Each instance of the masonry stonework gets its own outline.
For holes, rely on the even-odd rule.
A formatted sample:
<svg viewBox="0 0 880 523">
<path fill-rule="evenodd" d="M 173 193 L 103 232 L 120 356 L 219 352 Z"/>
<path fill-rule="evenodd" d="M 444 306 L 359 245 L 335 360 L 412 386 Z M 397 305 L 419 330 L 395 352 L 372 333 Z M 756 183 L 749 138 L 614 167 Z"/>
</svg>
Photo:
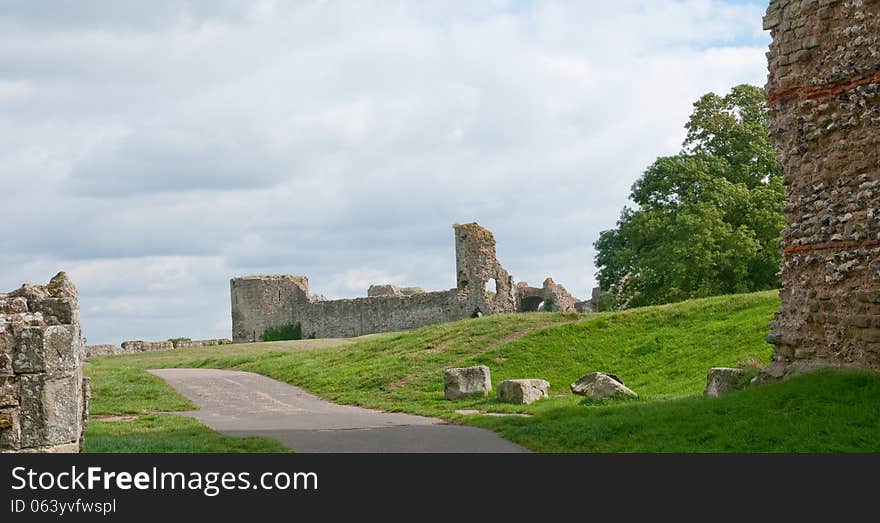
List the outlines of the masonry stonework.
<svg viewBox="0 0 880 523">
<path fill-rule="evenodd" d="M 79 321 L 79 310 L 76 289 L 63 272 L 57 275 L 45 286 L 24 285 L 19 289 L 9 293 L 0 293 L 0 452 L 78 452 L 81 448 L 83 433 L 88 420 L 89 381 L 83 377 L 81 365 L 84 355 L 84 344 Z"/>
<path fill-rule="evenodd" d="M 353 337 L 372 333 L 414 329 L 427 325 L 486 315 L 521 311 L 520 298 L 512 277 L 497 260 L 494 237 L 491 232 L 475 223 L 454 226 L 456 257 L 456 288 L 445 291 L 425 292 L 421 289 L 388 285 L 372 285 L 367 297 L 338 300 L 324 300 L 310 294 L 308 279 L 303 276 L 276 275 L 272 276 L 246 276 L 231 279 L 233 338 L 234 343 L 260 341 L 266 329 L 299 323 L 304 336 L 326 337 Z M 568 310 L 574 311 L 574 299 L 560 286 L 548 279 L 544 287 Z M 487 285 L 494 280 L 494 293 Z"/>
<path fill-rule="evenodd" d="M 763 24 L 774 37 L 768 55 L 770 73 L 767 88 L 770 128 L 784 172 L 789 202 L 784 208 L 787 224 L 782 236 L 783 260 L 780 274 L 782 307 L 772 323 L 768 341 L 775 345 L 774 361 L 768 372 L 783 375 L 787 369 L 806 364 L 856 365 L 880 370 L 880 0 L 772 0 Z"/>
</svg>

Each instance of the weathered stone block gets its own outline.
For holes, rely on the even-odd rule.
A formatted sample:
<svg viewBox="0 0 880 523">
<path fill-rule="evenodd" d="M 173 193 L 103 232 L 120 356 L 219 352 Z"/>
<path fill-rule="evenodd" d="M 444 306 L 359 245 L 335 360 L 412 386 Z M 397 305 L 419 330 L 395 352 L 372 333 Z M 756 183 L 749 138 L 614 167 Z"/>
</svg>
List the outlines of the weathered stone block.
<svg viewBox="0 0 880 523">
<path fill-rule="evenodd" d="M 9 375 L 11 376 L 0 376 L 0 408 L 6 407 L 17 406 L 19 405 L 19 394 L 20 382 L 18 377 Z"/>
<path fill-rule="evenodd" d="M 20 391 L 22 447 L 39 447 L 56 445 L 78 441 L 81 429 L 82 402 L 82 375 L 79 370 L 56 376 L 50 376 L 46 374 L 29 374 L 21 376 L 21 387 Z"/>
<path fill-rule="evenodd" d="M 744 369 L 734 368 L 712 368 L 708 370 L 707 381 L 707 385 L 704 392 L 705 395 L 715 397 L 730 391 L 745 388 L 748 384 L 748 378 Z"/>
<path fill-rule="evenodd" d="M 593 399 L 602 399 L 623 396 L 637 397 L 636 393 L 624 385 L 622 381 L 615 375 L 598 372 L 594 372 L 583 376 L 570 386 L 572 392 L 579 395 L 588 396 Z"/>
<path fill-rule="evenodd" d="M 40 327 L 27 327 L 22 331 L 19 344 L 14 357 L 14 368 L 16 373 L 50 372 L 72 370 L 77 368 L 81 365 L 82 351 L 82 341 L 78 324 L 70 325 L 51 325 L 44 328 Z"/>
<path fill-rule="evenodd" d="M 21 445 L 21 431 L 19 419 L 19 413 L 17 409 L 4 409 L 0 411 L 0 452 L 5 451 L 11 451 L 18 450 Z"/>
<path fill-rule="evenodd" d="M 549 382 L 539 379 L 518 379 L 502 381 L 497 388 L 497 395 L 499 400 L 503 402 L 521 404 L 530 404 L 539 399 L 548 397 Z"/>
<path fill-rule="evenodd" d="M 28 312 L 28 306 L 26 298 L 22 297 L 14 297 L 0 300 L 0 314 L 19 314 Z"/>
<path fill-rule="evenodd" d="M 491 382 L 490 369 L 483 365 L 471 367 L 446 369 L 444 373 L 444 388 L 445 398 L 451 400 L 472 396 L 484 396 L 488 395 L 492 387 Z"/>
<path fill-rule="evenodd" d="M 44 329 L 39 326 L 27 326 L 20 329 L 17 338 L 18 344 L 14 347 L 13 358 L 13 368 L 15 373 L 29 373 L 42 372 L 46 371 L 45 356 L 43 349 L 43 341 Z"/>
<path fill-rule="evenodd" d="M 43 299 L 34 303 L 34 311 L 42 313 L 46 318 L 54 318 L 53 323 L 70 324 L 79 323 L 79 312 L 77 302 L 69 298 L 64 297 L 62 298 L 49 298 Z"/>
</svg>

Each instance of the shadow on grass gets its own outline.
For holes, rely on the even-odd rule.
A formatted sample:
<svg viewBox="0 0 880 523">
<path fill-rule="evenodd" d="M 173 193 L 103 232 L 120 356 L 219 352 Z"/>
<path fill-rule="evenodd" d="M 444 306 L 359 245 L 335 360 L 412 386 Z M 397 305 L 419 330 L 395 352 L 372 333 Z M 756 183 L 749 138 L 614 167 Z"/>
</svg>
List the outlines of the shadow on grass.
<svg viewBox="0 0 880 523">
<path fill-rule="evenodd" d="M 85 434 L 84 452 L 91 453 L 288 453 L 292 450 L 274 439 L 254 437 L 242 438 L 222 435 L 202 425 L 192 418 L 171 414 L 153 414 L 126 421 L 92 421 Z"/>
</svg>

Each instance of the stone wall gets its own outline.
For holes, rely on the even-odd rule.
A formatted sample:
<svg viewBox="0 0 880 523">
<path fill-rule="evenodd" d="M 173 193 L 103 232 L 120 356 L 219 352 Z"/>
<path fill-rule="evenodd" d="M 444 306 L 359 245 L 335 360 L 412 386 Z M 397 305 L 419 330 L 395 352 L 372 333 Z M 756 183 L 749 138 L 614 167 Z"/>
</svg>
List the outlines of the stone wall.
<svg viewBox="0 0 880 523">
<path fill-rule="evenodd" d="M 369 297 L 388 296 L 410 296 L 416 294 L 421 294 L 425 292 L 424 290 L 418 287 L 401 287 L 389 284 L 382 284 L 378 285 L 369 285 L 367 296 Z"/>
<path fill-rule="evenodd" d="M 438 323 L 463 319 L 469 316 L 467 303 L 461 300 L 456 290 L 423 293 L 407 297 L 381 297 L 320 301 L 300 304 L 292 317 L 293 321 L 301 323 L 304 336 L 312 336 L 320 338 L 335 337 L 353 337 L 372 333 L 407 330 Z"/>
<path fill-rule="evenodd" d="M 772 0 L 763 23 L 774 38 L 768 56 L 770 73 L 767 88 L 771 132 L 783 167 L 789 202 L 784 209 L 787 222 L 781 241 L 784 254 L 781 270 L 782 304 L 767 340 L 775 345 L 775 356 L 769 372 L 783 374 L 789 367 L 812 363 L 862 366 L 880 370 L 880 0 Z"/>
<path fill-rule="evenodd" d="M 310 302 L 308 278 L 301 276 L 278 275 L 257 275 L 234 278 L 230 281 L 231 292 L 231 306 L 233 330 L 233 343 L 258 341 L 267 328 L 291 324 L 296 308 Z"/>
<path fill-rule="evenodd" d="M 554 282 L 553 279 L 548 277 L 543 283 L 543 288 L 545 299 L 545 304 L 548 299 L 552 300 L 552 311 L 559 312 L 576 312 L 575 304 L 577 301 L 563 286 Z"/>
<path fill-rule="evenodd" d="M 111 355 L 119 354 L 122 352 L 121 348 L 111 344 L 103 344 L 99 345 L 87 345 L 85 349 L 85 356 L 87 357 Z"/>
<path fill-rule="evenodd" d="M 76 290 L 63 272 L 57 275 L 45 286 L 24 285 L 19 289 L 6 294 L 0 293 L 0 452 L 79 452 L 88 419 L 88 378 L 83 377 L 81 366 L 84 355 L 84 345 L 79 320 L 79 308 Z"/>
<path fill-rule="evenodd" d="M 558 312 L 581 312 L 585 310 L 584 308 L 578 309 L 578 303 L 582 304 L 588 302 L 579 302 L 562 286 L 554 282 L 552 278 L 546 278 L 541 288 L 531 287 L 526 282 L 518 282 L 515 287 L 517 306 L 517 311 L 522 312 L 530 312 L 540 310 L 546 310 L 545 307 L 547 300 L 551 300 L 552 304 L 552 310 Z"/>
<path fill-rule="evenodd" d="M 309 294 L 308 278 L 301 276 L 245 276 L 231 280 L 233 339 L 235 343 L 259 341 L 267 328 L 301 323 L 303 336 L 328 337 L 351 337 L 372 333 L 413 329 L 421 326 L 485 315 L 518 311 L 518 301 L 513 279 L 497 260 L 494 237 L 491 232 L 475 223 L 454 226 L 456 255 L 456 288 L 447 291 L 425 292 L 420 289 L 384 285 L 371 286 L 368 297 L 342 300 L 323 300 Z M 495 279 L 495 293 L 488 292 L 487 284 Z M 559 294 L 561 302 L 567 304 L 566 294 Z"/>
<path fill-rule="evenodd" d="M 174 348 L 180 349 L 187 348 L 197 348 L 215 346 L 223 345 L 232 343 L 232 341 L 226 338 L 220 339 L 189 340 L 178 341 L 174 343 Z"/>
<path fill-rule="evenodd" d="M 167 350 L 174 349 L 174 344 L 170 341 L 154 341 L 130 340 L 122 343 L 121 348 L 123 353 L 131 353 L 153 351 Z"/>
</svg>

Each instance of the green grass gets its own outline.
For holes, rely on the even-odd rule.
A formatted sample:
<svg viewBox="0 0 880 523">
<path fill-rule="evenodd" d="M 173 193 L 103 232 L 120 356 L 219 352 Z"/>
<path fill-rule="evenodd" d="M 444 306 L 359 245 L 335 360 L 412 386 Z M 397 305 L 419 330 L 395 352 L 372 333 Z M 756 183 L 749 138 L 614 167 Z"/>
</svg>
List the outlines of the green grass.
<svg viewBox="0 0 880 523">
<path fill-rule="evenodd" d="M 303 387 L 332 401 L 388 410 L 436 416 L 493 429 L 536 451 L 742 451 L 875 451 L 879 450 L 877 375 L 821 374 L 713 399 L 701 398 L 708 368 L 715 366 L 755 366 L 768 362 L 773 350 L 764 340 L 770 320 L 780 305 L 775 291 L 741 295 L 724 296 L 620 312 L 579 315 L 544 312 L 486 317 L 427 327 L 409 332 L 374 335 L 353 340 L 311 340 L 237 345 L 95 358 L 86 366 L 97 390 L 91 412 L 121 413 L 192 408 L 159 379 L 143 378 L 143 369 L 170 367 L 232 368 L 256 372 Z M 513 378 L 542 378 L 551 382 L 551 398 L 526 406 L 503 404 L 492 397 L 451 402 L 443 399 L 442 369 L 477 364 L 490 366 L 494 383 Z M 583 374 L 597 370 L 616 374 L 641 395 L 638 400 L 590 403 L 570 394 L 567 386 Z M 455 414 L 455 409 L 527 413 L 533 417 L 491 417 Z M 125 390 L 140 390 L 142 394 L 122 395 Z"/>
<path fill-rule="evenodd" d="M 786 452 L 809 453 L 844 452 L 877 452 L 880 448 L 880 376 L 865 372 L 832 372 L 826 371 L 794 378 L 784 383 L 763 386 L 732 393 L 718 398 L 691 397 L 653 401 L 624 401 L 601 405 L 572 404 L 542 408 L 531 418 L 471 417 L 473 424 L 498 431 L 503 435 L 526 446 L 548 452 Z"/>
<path fill-rule="evenodd" d="M 169 414 L 154 414 L 140 417 L 134 420 L 106 422 L 92 421 L 87 429 L 84 445 L 84 451 L 90 453 L 239 453 L 290 452 L 290 449 L 274 439 L 254 437 L 243 438 L 220 435 L 191 418 Z"/>
</svg>

